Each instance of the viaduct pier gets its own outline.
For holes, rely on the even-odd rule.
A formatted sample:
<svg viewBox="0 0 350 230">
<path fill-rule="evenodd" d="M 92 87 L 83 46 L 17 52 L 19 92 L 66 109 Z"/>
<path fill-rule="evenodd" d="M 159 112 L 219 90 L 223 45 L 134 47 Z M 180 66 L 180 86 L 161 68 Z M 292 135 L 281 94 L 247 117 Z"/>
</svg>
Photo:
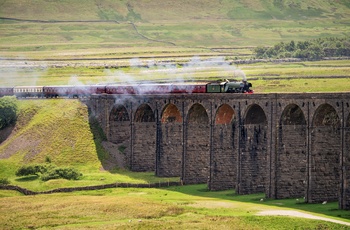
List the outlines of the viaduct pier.
<svg viewBox="0 0 350 230">
<path fill-rule="evenodd" d="M 340 209 L 350 209 L 350 93 L 300 93 L 296 94 L 184 94 L 160 95 L 93 95 L 87 103 L 91 112 L 99 122 L 109 142 L 122 145 L 126 150 L 127 166 L 134 171 L 154 171 L 157 176 L 179 176 L 184 184 L 207 183 L 210 190 L 234 189 L 239 194 L 247 194 L 264 192 L 268 198 L 296 198 L 305 197 L 305 202 L 312 203 L 327 201 L 338 201 Z"/>
</svg>

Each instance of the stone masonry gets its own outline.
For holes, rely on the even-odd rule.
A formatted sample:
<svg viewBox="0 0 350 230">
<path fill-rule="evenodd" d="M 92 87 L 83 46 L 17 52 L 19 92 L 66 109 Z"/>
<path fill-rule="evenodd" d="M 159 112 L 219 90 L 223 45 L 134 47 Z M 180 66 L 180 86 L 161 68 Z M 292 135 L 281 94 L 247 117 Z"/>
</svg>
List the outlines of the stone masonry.
<svg viewBox="0 0 350 230">
<path fill-rule="evenodd" d="M 305 202 L 312 203 L 327 201 L 338 201 L 341 209 L 350 209 L 350 93 L 339 93 L 325 94 L 308 93 L 304 94 L 231 94 L 141 95 L 130 96 L 116 95 L 93 95 L 87 103 L 92 113 L 96 117 L 110 142 L 125 145 L 128 167 L 134 171 L 154 171 L 157 176 L 172 177 L 180 177 L 183 184 L 207 183 L 210 190 L 234 189 L 239 194 L 247 194 L 264 192 L 268 198 L 298 198 L 305 197 Z"/>
</svg>

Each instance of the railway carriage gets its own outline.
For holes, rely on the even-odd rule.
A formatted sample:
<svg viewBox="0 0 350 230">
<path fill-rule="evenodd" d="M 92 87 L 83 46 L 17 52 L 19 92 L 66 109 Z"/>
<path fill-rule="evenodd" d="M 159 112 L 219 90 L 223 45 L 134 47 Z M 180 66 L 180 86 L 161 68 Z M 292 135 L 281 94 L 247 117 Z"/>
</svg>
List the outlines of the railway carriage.
<svg viewBox="0 0 350 230">
<path fill-rule="evenodd" d="M 172 85 L 170 84 L 140 84 L 137 86 L 137 90 L 138 94 L 167 94 L 171 93 L 171 89 Z"/>
<path fill-rule="evenodd" d="M 71 85 L 67 85 L 69 86 L 45 86 L 43 87 L 44 95 L 46 98 L 53 98 L 62 97 L 75 98 L 88 97 L 93 94 L 100 94 L 105 93 L 105 85 L 81 85 L 77 86 Z"/>
<path fill-rule="evenodd" d="M 79 98 L 88 97 L 92 95 L 93 94 L 102 94 L 106 92 L 106 86 L 104 85 L 81 85 L 77 86 L 73 86 L 73 90 L 71 92 L 71 97 L 75 98 Z"/>
<path fill-rule="evenodd" d="M 107 85 L 105 88 L 105 93 L 108 94 L 137 94 L 137 89 L 136 91 L 137 85 Z"/>
<path fill-rule="evenodd" d="M 12 96 L 14 95 L 13 88 L 14 87 L 0 87 L 0 97 L 7 96 Z"/>
<path fill-rule="evenodd" d="M 171 93 L 206 93 L 206 84 L 208 83 L 176 83 L 172 85 Z"/>
<path fill-rule="evenodd" d="M 14 94 L 17 98 L 37 97 L 40 98 L 44 96 L 43 90 L 43 86 L 17 86 L 13 88 Z"/>
<path fill-rule="evenodd" d="M 74 90 L 74 86 L 45 86 L 43 87 L 44 95 L 47 98 L 67 97 L 72 97 L 72 94 Z"/>
</svg>

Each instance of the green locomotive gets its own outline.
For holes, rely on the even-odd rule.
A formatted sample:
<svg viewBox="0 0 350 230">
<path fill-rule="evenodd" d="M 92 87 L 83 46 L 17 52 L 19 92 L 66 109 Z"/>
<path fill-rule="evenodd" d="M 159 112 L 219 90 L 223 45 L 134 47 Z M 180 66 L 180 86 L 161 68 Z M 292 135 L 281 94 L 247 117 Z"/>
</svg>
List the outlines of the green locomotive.
<svg viewBox="0 0 350 230">
<path fill-rule="evenodd" d="M 246 93 L 250 94 L 254 91 L 250 89 L 252 86 L 253 85 L 245 80 L 244 80 L 240 82 L 238 81 L 230 81 L 226 79 L 225 81 L 217 82 L 215 82 L 207 84 L 207 93 Z"/>
</svg>

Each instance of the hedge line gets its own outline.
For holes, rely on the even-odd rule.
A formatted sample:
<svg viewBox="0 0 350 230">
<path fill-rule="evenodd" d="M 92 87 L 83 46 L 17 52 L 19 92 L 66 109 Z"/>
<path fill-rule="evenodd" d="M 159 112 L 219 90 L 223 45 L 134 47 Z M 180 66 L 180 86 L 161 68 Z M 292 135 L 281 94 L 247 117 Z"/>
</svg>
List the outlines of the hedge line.
<svg viewBox="0 0 350 230">
<path fill-rule="evenodd" d="M 330 37 L 328 38 L 320 38 L 306 41 L 302 41 L 294 42 L 293 40 L 289 42 L 281 42 L 276 44 L 272 47 L 259 46 L 254 49 L 254 53 L 256 58 L 260 58 L 264 59 L 275 58 L 279 59 L 288 58 L 299 58 L 309 60 L 320 60 L 324 58 L 331 57 L 350 57 L 350 38 L 346 37 L 336 38 L 338 37 Z"/>
<path fill-rule="evenodd" d="M 60 188 L 47 191 L 39 192 L 32 191 L 18 186 L 12 185 L 0 185 L 0 189 L 3 190 L 10 190 L 17 191 L 25 195 L 33 195 L 44 194 L 59 193 L 68 192 L 81 191 L 98 190 L 112 188 L 144 188 L 157 188 L 173 186 L 179 186 L 183 184 L 180 182 L 158 182 L 160 183 L 142 184 L 120 183 L 116 183 L 100 185 L 90 186 L 78 187 Z"/>
</svg>

